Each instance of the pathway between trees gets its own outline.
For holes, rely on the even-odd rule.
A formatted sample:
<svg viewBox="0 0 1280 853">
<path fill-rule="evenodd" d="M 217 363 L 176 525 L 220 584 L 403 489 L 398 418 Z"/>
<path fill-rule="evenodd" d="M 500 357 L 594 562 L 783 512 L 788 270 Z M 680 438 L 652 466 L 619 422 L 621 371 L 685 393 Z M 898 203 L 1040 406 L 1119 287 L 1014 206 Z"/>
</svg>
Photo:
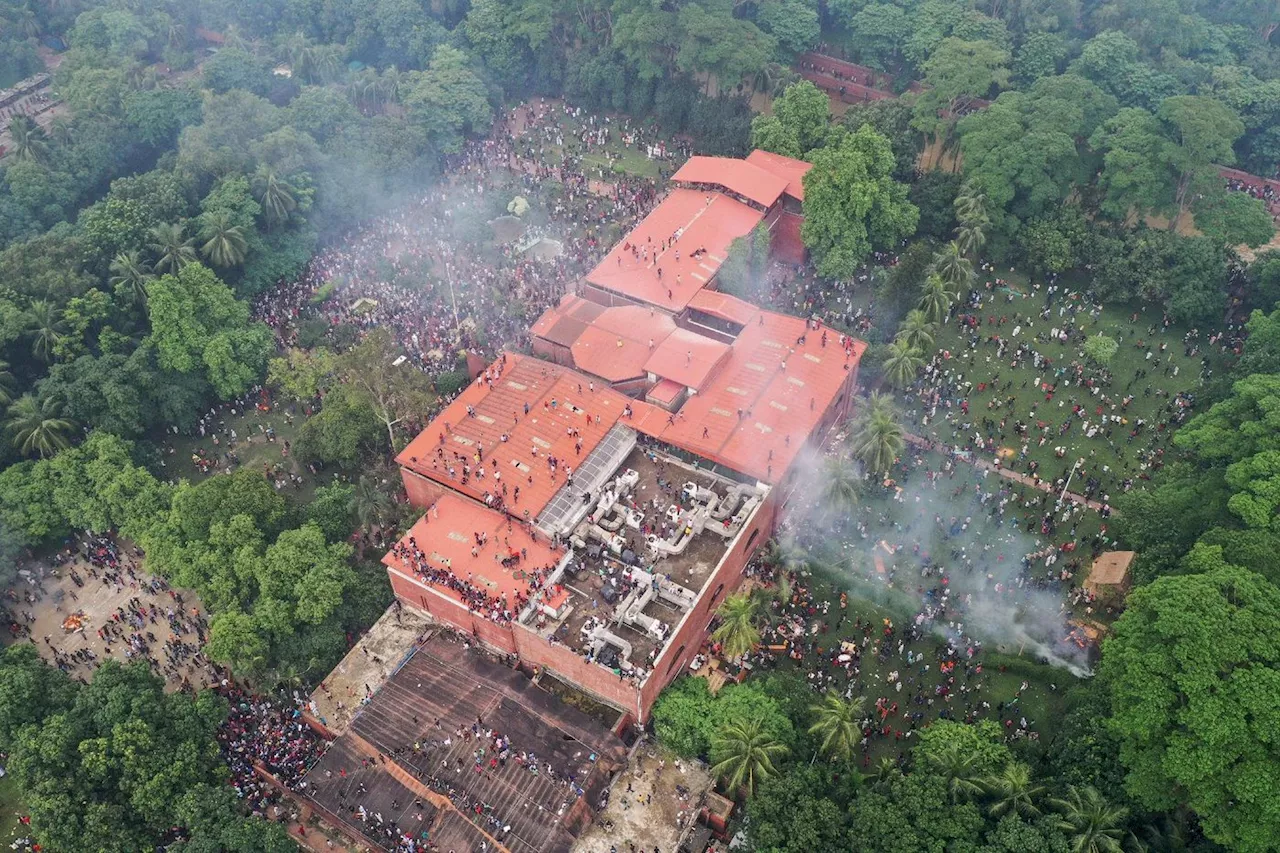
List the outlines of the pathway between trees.
<svg viewBox="0 0 1280 853">
<path fill-rule="evenodd" d="M 973 465 L 981 469 L 994 472 L 1005 478 L 1056 496 L 1061 494 L 1061 490 L 1055 488 L 1052 484 L 1040 479 L 1028 476 L 996 464 L 973 453 L 956 454 L 956 458 Z M 1072 492 L 1066 492 L 1063 498 L 1076 504 L 1086 506 L 1096 511 L 1108 510 L 1114 512 L 1106 504 Z M 930 450 L 942 452 L 946 449 L 932 441 L 910 433 L 905 433 L 904 438 L 910 444 Z"/>
</svg>

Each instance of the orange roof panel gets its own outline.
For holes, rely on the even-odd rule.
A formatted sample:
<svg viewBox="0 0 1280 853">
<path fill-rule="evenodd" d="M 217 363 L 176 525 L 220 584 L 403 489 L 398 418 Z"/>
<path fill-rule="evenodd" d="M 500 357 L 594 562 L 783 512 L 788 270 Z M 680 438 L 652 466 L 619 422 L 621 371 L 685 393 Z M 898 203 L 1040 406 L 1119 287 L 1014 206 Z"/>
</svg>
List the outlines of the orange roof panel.
<svg viewBox="0 0 1280 853">
<path fill-rule="evenodd" d="M 785 193 L 802 202 L 804 198 L 803 177 L 812 167 L 811 163 L 758 149 L 755 149 L 747 156 L 746 161 L 786 181 Z"/>
<path fill-rule="evenodd" d="M 654 349 L 644 365 L 646 371 L 664 379 L 669 379 L 692 389 L 700 389 L 707 379 L 718 368 L 730 349 L 728 345 L 684 329 L 677 329 Z"/>
<path fill-rule="evenodd" d="M 685 387 L 678 382 L 668 379 L 663 379 L 647 392 L 646 396 L 660 403 L 668 405 L 678 396 Z"/>
<path fill-rule="evenodd" d="M 609 382 L 616 382 L 644 377 L 646 362 L 652 353 L 647 344 L 606 330 L 596 326 L 588 326 L 571 346 L 574 363 L 577 368 Z"/>
<path fill-rule="evenodd" d="M 608 254 L 585 278 L 588 283 L 638 302 L 650 304 L 671 312 L 683 310 L 690 300 L 714 278 L 724 260 L 731 241 L 748 233 L 763 219 L 763 213 L 722 193 L 675 189 L 621 241 Z"/>
<path fill-rule="evenodd" d="M 705 289 L 696 293 L 690 301 L 688 307 L 739 325 L 745 325 L 753 319 L 759 310 L 756 306 L 744 300 L 727 293 Z"/>
<path fill-rule="evenodd" d="M 599 383 L 592 392 L 590 379 L 553 363 L 507 352 L 470 385 L 396 457 L 398 465 L 481 502 L 487 498 L 513 515 L 535 518 L 565 482 L 564 466 L 575 466 L 590 453 L 621 416 L 628 398 Z M 552 473 L 548 459 L 559 459 L 558 469 Z M 513 489 L 520 487 L 518 500 Z"/>
<path fill-rule="evenodd" d="M 479 612 L 489 615 L 494 606 L 517 612 L 542 585 L 542 581 L 561 561 L 565 551 L 552 547 L 544 538 L 534 535 L 529 526 L 512 522 L 508 516 L 458 496 L 447 494 L 440 497 L 383 558 L 384 564 Z M 553 607 L 568 594 L 562 590 L 550 587 L 542 593 Z"/>
<path fill-rule="evenodd" d="M 850 337 L 842 348 L 840 333 L 825 327 L 813 328 L 803 319 L 762 311 L 745 327 L 731 347 L 726 364 L 699 393 L 691 397 L 674 416 L 661 421 L 651 414 L 633 424 L 637 429 L 750 476 L 775 484 L 783 477 L 833 401 L 839 395 L 867 345 Z"/>
<path fill-rule="evenodd" d="M 787 180 L 759 166 L 738 158 L 692 156 L 672 177 L 672 181 L 716 185 L 758 204 L 767 209 L 773 205 L 787 188 Z"/>
</svg>

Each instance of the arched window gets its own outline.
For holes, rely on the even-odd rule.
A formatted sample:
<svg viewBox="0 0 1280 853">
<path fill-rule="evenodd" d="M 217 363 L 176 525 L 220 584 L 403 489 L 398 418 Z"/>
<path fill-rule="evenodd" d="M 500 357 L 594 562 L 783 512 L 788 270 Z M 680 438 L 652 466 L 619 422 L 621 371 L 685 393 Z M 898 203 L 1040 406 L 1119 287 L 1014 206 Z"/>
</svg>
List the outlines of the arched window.
<svg viewBox="0 0 1280 853">
<path fill-rule="evenodd" d="M 749 553 L 752 549 L 760 533 L 760 529 L 756 528 L 750 536 L 747 543 L 746 550 Z"/>
<path fill-rule="evenodd" d="M 682 655 L 684 653 L 686 646 L 682 644 L 672 657 L 667 670 L 667 674 L 670 675 L 673 670 L 680 664 Z"/>
<path fill-rule="evenodd" d="M 724 583 L 721 583 L 716 589 L 713 595 L 710 600 L 710 604 L 713 605 L 717 602 L 720 596 L 724 589 Z"/>
</svg>

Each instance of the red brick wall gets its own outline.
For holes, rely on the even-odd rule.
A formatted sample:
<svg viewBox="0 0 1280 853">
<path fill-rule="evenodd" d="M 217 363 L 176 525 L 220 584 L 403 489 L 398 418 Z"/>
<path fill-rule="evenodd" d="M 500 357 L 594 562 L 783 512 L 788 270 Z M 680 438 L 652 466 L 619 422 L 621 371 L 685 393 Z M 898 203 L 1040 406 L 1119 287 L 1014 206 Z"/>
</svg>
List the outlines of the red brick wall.
<svg viewBox="0 0 1280 853">
<path fill-rule="evenodd" d="M 448 491 L 444 486 L 406 469 L 401 467 L 402 480 L 410 503 L 417 507 L 425 509 L 435 503 L 437 499 Z"/>
<path fill-rule="evenodd" d="M 398 572 L 389 569 L 388 573 L 394 593 L 404 604 L 428 613 L 434 618 L 475 636 L 486 644 L 509 653 L 517 652 L 510 626 L 497 624 L 486 618 L 471 612 L 459 602 L 426 587 Z"/>
<path fill-rule="evenodd" d="M 772 533 L 776 514 L 775 500 L 772 492 L 757 512 L 752 525 L 739 537 L 734 546 L 723 558 L 694 607 L 679 626 L 656 663 L 655 671 L 642 688 L 642 721 L 647 721 L 650 709 L 663 688 L 687 669 L 688 663 L 704 644 L 707 634 L 706 630 L 717 607 L 740 585 L 743 570 L 755 549 L 762 547 Z"/>
<path fill-rule="evenodd" d="M 640 690 L 629 682 L 622 680 L 610 670 L 593 662 L 589 663 L 578 653 L 564 645 L 551 643 L 525 626 L 515 625 L 512 632 L 516 643 L 518 656 L 523 663 L 550 670 L 567 682 L 625 710 L 635 714 L 640 694 Z"/>
<path fill-rule="evenodd" d="M 800 227 L 803 221 L 803 216 L 795 213 L 783 212 L 778 217 L 771 231 L 771 253 L 777 259 L 786 263 L 803 264 L 808 255 L 800 236 Z"/>
</svg>

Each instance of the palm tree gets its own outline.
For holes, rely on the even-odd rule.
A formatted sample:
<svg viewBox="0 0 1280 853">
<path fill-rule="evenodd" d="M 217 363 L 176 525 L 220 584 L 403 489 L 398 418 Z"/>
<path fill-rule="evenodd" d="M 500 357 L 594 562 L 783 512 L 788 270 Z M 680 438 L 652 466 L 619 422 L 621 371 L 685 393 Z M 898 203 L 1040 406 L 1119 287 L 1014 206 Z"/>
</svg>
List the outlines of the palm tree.
<svg viewBox="0 0 1280 853">
<path fill-rule="evenodd" d="M 936 325 L 932 323 L 921 309 L 911 309 L 905 316 L 898 330 L 897 337 L 905 340 L 910 347 L 924 352 L 929 351 L 935 341 Z"/>
<path fill-rule="evenodd" d="M 806 550 L 796 542 L 795 538 L 789 535 L 782 538 L 775 537 L 769 540 L 764 553 L 764 562 L 775 569 L 788 570 L 799 568 L 807 562 L 808 554 Z"/>
<path fill-rule="evenodd" d="M 978 220 L 987 221 L 988 217 L 986 206 L 987 197 L 971 182 L 965 184 L 953 202 L 954 211 L 958 221 L 962 222 Z"/>
<path fill-rule="evenodd" d="M 44 362 L 50 362 L 57 344 L 61 340 L 65 327 L 60 311 L 50 302 L 43 300 L 36 300 L 31 302 L 26 312 L 26 330 L 32 339 L 32 351 L 34 356 Z"/>
<path fill-rule="evenodd" d="M 768 62 L 756 72 L 752 81 L 752 89 L 756 92 L 761 92 L 772 98 L 779 97 L 788 86 L 800 79 L 799 75 L 783 64 L 775 62 Z"/>
<path fill-rule="evenodd" d="M 828 691 L 822 701 L 811 705 L 809 709 L 816 719 L 807 732 L 817 735 L 821 738 L 820 750 L 831 759 L 849 762 L 862 736 L 860 721 L 864 712 L 866 700 L 861 696 L 848 701 L 838 693 Z"/>
<path fill-rule="evenodd" d="M 1118 853 L 1121 849 L 1120 839 L 1123 835 L 1123 825 L 1128 815 L 1126 808 L 1113 805 L 1092 786 L 1079 787 L 1071 785 L 1065 798 L 1051 800 L 1051 805 L 1061 813 L 1056 822 L 1057 827 L 1067 834 L 1073 853 Z"/>
<path fill-rule="evenodd" d="M 186 237 L 185 226 L 181 223 L 163 223 L 152 228 L 149 233 L 152 241 L 148 247 L 158 256 L 153 267 L 157 273 L 177 273 L 182 267 L 197 260 L 192 238 Z"/>
<path fill-rule="evenodd" d="M 975 255 L 985 244 L 985 229 L 989 226 L 989 222 L 985 219 L 963 220 L 956 230 L 956 237 L 955 242 L 959 250 L 966 255 Z"/>
<path fill-rule="evenodd" d="M 216 210 L 204 215 L 200 238 L 206 241 L 201 247 L 201 254 L 216 266 L 223 268 L 238 266 L 244 262 L 247 251 L 247 241 L 243 227 L 234 224 L 230 212 L 225 210 Z"/>
<path fill-rule="evenodd" d="M 789 754 L 789 748 L 764 730 L 759 717 L 728 723 L 720 728 L 711 738 L 712 774 L 725 781 L 727 791 L 735 791 L 745 787 L 749 795 L 754 792 L 757 782 L 774 776 L 777 772 L 774 761 Z"/>
<path fill-rule="evenodd" d="M 35 12 L 29 5 L 25 5 L 12 13 L 11 24 L 15 31 L 19 33 L 24 37 L 29 39 L 38 37 L 41 33 L 41 25 Z"/>
<path fill-rule="evenodd" d="M 148 284 L 154 277 L 150 266 L 137 250 L 118 253 L 109 266 L 110 275 L 109 283 L 114 289 L 129 292 L 137 305 L 145 305 L 148 294 Z"/>
<path fill-rule="evenodd" d="M 383 489 L 377 475 L 366 473 L 360 477 L 356 484 L 351 498 L 350 509 L 363 529 L 368 530 L 383 523 L 384 519 L 390 514 L 393 503 L 389 494 Z"/>
<path fill-rule="evenodd" d="M 24 455 L 37 454 L 43 458 L 71 446 L 68 435 L 75 427 L 73 422 L 61 417 L 61 403 L 52 396 L 39 399 L 27 393 L 8 407 L 5 426 L 15 447 Z"/>
<path fill-rule="evenodd" d="M 13 375 L 10 369 L 10 365 L 7 361 L 0 359 L 0 406 L 8 406 L 13 401 Z"/>
<path fill-rule="evenodd" d="M 1038 815 L 1040 811 L 1035 802 L 1044 792 L 1044 786 L 1035 784 L 1028 766 L 1019 762 L 1011 762 L 1006 765 L 1001 773 L 987 779 L 984 783 L 984 787 L 993 800 L 988 810 L 992 816 L 998 818 L 1010 813 L 1029 818 Z"/>
<path fill-rule="evenodd" d="M 297 208 L 297 202 L 293 194 L 293 189 L 286 181 L 279 179 L 269 167 L 261 165 L 255 175 L 254 182 L 257 196 L 267 220 L 268 227 L 273 227 L 288 220 L 289 216 Z"/>
<path fill-rule="evenodd" d="M 900 389 L 912 384 L 925 361 L 920 351 L 909 345 L 905 339 L 898 337 L 887 346 L 887 354 L 882 367 L 885 380 L 893 387 Z"/>
<path fill-rule="evenodd" d="M 935 270 L 953 290 L 958 291 L 969 285 L 974 276 L 972 263 L 964 255 L 956 241 L 952 240 L 940 253 L 935 256 L 933 265 Z"/>
<path fill-rule="evenodd" d="M 953 805 L 979 794 L 983 791 L 980 779 L 978 754 L 955 743 L 946 743 L 939 751 L 926 753 L 925 762 L 934 773 L 944 779 L 949 799 Z"/>
<path fill-rule="evenodd" d="M 857 469 L 844 457 L 830 457 L 824 460 L 822 475 L 823 479 L 823 489 L 827 511 L 847 511 L 860 503 L 864 481 Z"/>
<path fill-rule="evenodd" d="M 47 161 L 49 152 L 45 131 L 33 119 L 25 115 L 16 115 L 9 121 L 8 129 L 12 144 L 12 154 L 16 160 L 43 163 Z"/>
<path fill-rule="evenodd" d="M 759 601 L 748 593 L 738 593 L 727 597 L 716 612 L 722 623 L 711 635 L 712 640 L 721 644 L 723 653 L 728 659 L 735 659 L 747 654 L 760 642 L 760 635 L 757 622 Z"/>
<path fill-rule="evenodd" d="M 57 144 L 64 147 L 70 145 L 73 140 L 73 125 L 71 119 L 65 116 L 60 116 L 53 119 L 50 123 L 47 132 L 48 139 Z"/>
<path fill-rule="evenodd" d="M 387 68 L 379 78 L 378 87 L 382 104 L 399 102 L 401 92 L 405 85 L 405 75 L 394 65 Z"/>
<path fill-rule="evenodd" d="M 904 429 L 898 421 L 890 398 L 880 394 L 873 394 L 864 408 L 853 421 L 850 440 L 851 451 L 876 475 L 886 475 L 905 447 Z"/>
<path fill-rule="evenodd" d="M 894 759 L 887 757 L 882 757 L 877 764 L 871 778 L 876 786 L 882 789 L 887 789 L 892 782 L 902 776 L 902 771 Z"/>
<path fill-rule="evenodd" d="M 946 317 L 957 296 L 956 291 L 950 288 L 941 275 L 935 273 L 928 276 L 923 288 L 919 304 L 919 309 L 927 320 L 936 324 L 941 323 Z"/>
</svg>

